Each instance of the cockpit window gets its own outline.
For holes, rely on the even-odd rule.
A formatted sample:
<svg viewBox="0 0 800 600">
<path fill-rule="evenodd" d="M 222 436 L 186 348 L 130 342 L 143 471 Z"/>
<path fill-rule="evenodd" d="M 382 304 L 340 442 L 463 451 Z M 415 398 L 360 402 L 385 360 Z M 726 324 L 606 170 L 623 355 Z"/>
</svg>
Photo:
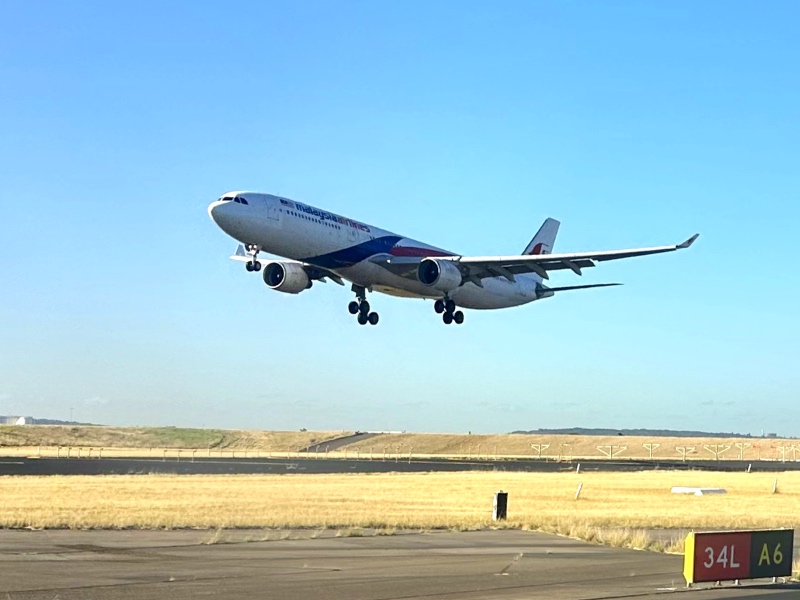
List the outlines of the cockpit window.
<svg viewBox="0 0 800 600">
<path fill-rule="evenodd" d="M 244 198 L 232 196 L 224 196 L 219 199 L 221 201 L 232 201 L 236 203 L 239 203 L 247 205 L 249 204 L 247 200 Z"/>
</svg>

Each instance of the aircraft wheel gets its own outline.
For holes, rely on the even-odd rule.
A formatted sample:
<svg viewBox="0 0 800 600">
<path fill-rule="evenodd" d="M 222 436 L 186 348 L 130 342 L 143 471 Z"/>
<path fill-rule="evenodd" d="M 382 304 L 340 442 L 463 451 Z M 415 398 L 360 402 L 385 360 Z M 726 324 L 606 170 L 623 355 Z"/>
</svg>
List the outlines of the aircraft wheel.
<svg viewBox="0 0 800 600">
<path fill-rule="evenodd" d="M 246 269 L 248 272 L 252 272 L 254 267 L 251 261 L 247 261 L 245 265 Z"/>
<path fill-rule="evenodd" d="M 368 318 L 366 314 L 362 312 L 358 314 L 357 320 L 360 325 L 364 325 L 368 323 Z"/>
<path fill-rule="evenodd" d="M 445 304 L 445 308 L 448 313 L 452 313 L 455 311 L 456 307 L 455 303 L 452 299 L 447 299 L 444 304 Z"/>
<path fill-rule="evenodd" d="M 253 270 L 253 271 L 257 272 L 261 270 L 262 266 L 260 262 L 258 261 L 254 261 Z"/>
<path fill-rule="evenodd" d="M 448 325 L 452 323 L 454 318 L 453 313 L 449 312 L 445 312 L 443 315 L 443 322 Z"/>
<path fill-rule="evenodd" d="M 437 300 L 436 300 L 434 305 L 434 309 L 437 314 L 440 314 L 444 312 L 445 308 L 445 304 L 443 300 L 439 299 Z"/>
<path fill-rule="evenodd" d="M 359 303 L 355 301 L 351 301 L 348 306 L 348 310 L 350 314 L 354 315 L 358 313 L 359 311 Z"/>
<path fill-rule="evenodd" d="M 453 320 L 454 320 L 456 324 L 462 324 L 464 320 L 464 315 L 462 311 L 456 311 L 453 315 Z"/>
<path fill-rule="evenodd" d="M 368 320 L 371 325 L 376 325 L 379 321 L 379 317 L 378 313 L 374 312 L 370 312 L 368 316 Z"/>
<path fill-rule="evenodd" d="M 363 300 L 360 304 L 360 312 L 366 316 L 369 313 L 370 309 L 370 305 L 368 301 L 367 300 Z"/>
</svg>

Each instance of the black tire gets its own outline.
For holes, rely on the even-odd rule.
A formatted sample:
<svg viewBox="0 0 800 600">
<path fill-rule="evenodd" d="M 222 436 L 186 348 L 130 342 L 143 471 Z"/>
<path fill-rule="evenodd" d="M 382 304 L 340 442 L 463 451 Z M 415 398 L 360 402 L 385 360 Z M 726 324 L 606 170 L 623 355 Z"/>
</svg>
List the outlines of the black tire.
<svg viewBox="0 0 800 600">
<path fill-rule="evenodd" d="M 462 311 L 456 311 L 453 315 L 454 322 L 459 325 L 463 323 L 464 319 L 464 315 Z"/>
<path fill-rule="evenodd" d="M 259 261 L 255 261 L 254 264 L 253 270 L 256 272 L 260 271 L 262 267 L 261 263 Z"/>
<path fill-rule="evenodd" d="M 368 323 L 368 318 L 366 314 L 364 313 L 359 313 L 357 319 L 357 320 L 360 325 L 364 325 Z"/>
<path fill-rule="evenodd" d="M 355 301 L 351 301 L 348 306 L 348 311 L 353 315 L 357 314 L 359 311 L 359 303 Z"/>
<path fill-rule="evenodd" d="M 370 312 L 368 316 L 368 320 L 371 325 L 377 325 L 379 321 L 379 317 L 378 313 L 374 312 Z"/>
<path fill-rule="evenodd" d="M 443 322 L 448 325 L 452 323 L 453 321 L 453 313 L 449 312 L 445 312 L 443 315 Z"/>
<path fill-rule="evenodd" d="M 367 300 L 363 300 L 360 304 L 360 312 L 366 316 L 370 311 L 370 305 L 368 301 Z"/>
<path fill-rule="evenodd" d="M 445 308 L 445 304 L 443 300 L 439 299 L 437 300 L 436 300 L 434 305 L 434 309 L 437 314 L 440 314 L 444 312 Z"/>
<path fill-rule="evenodd" d="M 245 267 L 246 265 L 246 269 L 248 272 L 252 272 L 253 270 L 253 265 L 251 261 L 247 261 Z"/>
<path fill-rule="evenodd" d="M 445 307 L 447 312 L 452 313 L 456 310 L 456 305 L 454 301 L 448 298 L 445 302 Z"/>
</svg>

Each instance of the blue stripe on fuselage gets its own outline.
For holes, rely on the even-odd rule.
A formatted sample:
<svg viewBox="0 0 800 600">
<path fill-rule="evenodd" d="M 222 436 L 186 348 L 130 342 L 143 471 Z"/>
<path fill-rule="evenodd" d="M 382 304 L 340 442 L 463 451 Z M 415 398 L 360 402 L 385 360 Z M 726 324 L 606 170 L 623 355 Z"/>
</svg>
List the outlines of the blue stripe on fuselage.
<svg viewBox="0 0 800 600">
<path fill-rule="evenodd" d="M 326 254 L 301 259 L 302 262 L 329 269 L 345 268 L 363 261 L 377 254 L 388 253 L 402 238 L 398 236 L 384 236 Z"/>
</svg>

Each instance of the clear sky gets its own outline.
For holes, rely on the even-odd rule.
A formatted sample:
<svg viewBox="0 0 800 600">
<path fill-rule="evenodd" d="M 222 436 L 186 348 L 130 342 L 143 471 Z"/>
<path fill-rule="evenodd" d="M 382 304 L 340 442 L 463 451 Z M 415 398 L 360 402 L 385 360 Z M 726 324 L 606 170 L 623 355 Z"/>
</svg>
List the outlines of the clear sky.
<svg viewBox="0 0 800 600">
<path fill-rule="evenodd" d="M 800 231 L 800 156 L 799 5 L 794 2 L 494 2 L 451 1 L 353 2 L 6 2 L 0 8 L 0 412 L 28 415 L 102 423 L 288 429 L 369 429 L 494 432 L 561 426 L 678 428 L 800 435 L 799 281 L 793 264 Z M 297 296 L 278 294 L 228 258 L 237 245 L 208 219 L 207 204 L 224 192 L 239 189 L 278 193 L 464 254 L 518 254 L 548 215 L 562 220 L 556 251 L 600 250 L 674 243 L 702 234 L 690 251 L 600 265 L 579 278 L 567 271 L 552 275 L 553 285 L 620 281 L 623 287 L 572 292 L 517 309 L 467 312 L 464 326 L 444 326 L 429 302 L 371 296 L 381 325 L 361 328 L 345 308 L 353 294 L 329 282 Z"/>
</svg>

